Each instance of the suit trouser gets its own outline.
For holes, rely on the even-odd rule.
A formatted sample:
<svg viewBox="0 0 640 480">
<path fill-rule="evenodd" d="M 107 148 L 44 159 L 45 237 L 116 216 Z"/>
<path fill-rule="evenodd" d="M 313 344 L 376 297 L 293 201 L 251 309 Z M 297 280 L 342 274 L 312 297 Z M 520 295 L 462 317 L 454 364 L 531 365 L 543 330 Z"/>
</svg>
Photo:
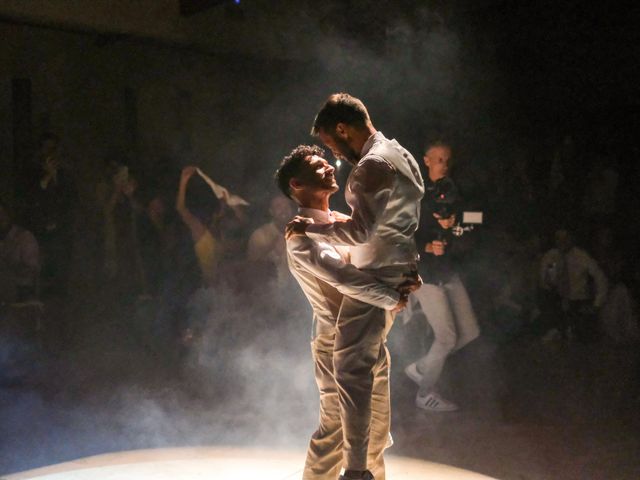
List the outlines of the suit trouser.
<svg viewBox="0 0 640 480">
<path fill-rule="evenodd" d="M 345 469 L 354 470 L 371 470 L 377 480 L 384 479 L 384 463 L 382 457 L 388 436 L 390 417 L 383 420 L 380 412 L 389 417 L 390 413 L 388 385 L 388 353 L 385 345 L 387 333 L 391 327 L 395 315 L 390 312 L 349 297 L 344 297 L 337 320 L 333 359 L 344 438 L 343 452 Z M 415 275 L 415 269 L 407 265 L 397 265 L 368 271 L 379 280 L 395 288 L 406 280 L 408 276 Z M 382 358 L 387 358 L 386 377 L 383 397 L 377 387 L 376 380 L 377 368 Z M 378 430 L 376 425 L 386 425 Z M 383 403 L 385 410 L 378 410 Z"/>
<path fill-rule="evenodd" d="M 335 419 L 336 400 L 343 434 L 335 437 L 342 439 L 342 465 L 345 469 L 358 470 L 370 469 L 376 480 L 385 480 L 383 453 L 387 443 L 390 429 L 389 356 L 385 343 L 387 334 L 393 323 L 394 313 L 348 297 L 343 297 L 336 324 L 332 355 L 335 389 L 335 395 L 326 395 L 333 399 L 326 402 L 332 413 L 328 418 Z M 312 438 L 306 463 L 304 479 L 333 479 L 333 473 L 327 473 L 331 468 L 316 467 L 325 461 L 322 455 L 333 458 L 329 451 L 340 450 L 340 446 L 329 440 L 324 445 L 323 438 L 331 437 L 330 428 L 323 429 L 322 397 L 324 388 L 319 385 L 321 392 L 321 427 Z M 395 287 L 404 282 L 416 270 L 407 265 L 401 265 L 368 271 L 381 281 Z M 325 366 L 330 360 L 326 357 Z M 327 389 L 325 395 L 332 390 Z"/>
<path fill-rule="evenodd" d="M 417 366 L 423 377 L 420 387 L 419 393 L 424 396 L 433 388 L 440 376 L 446 359 L 450 353 L 463 347 L 479 336 L 479 330 L 478 323 L 466 290 L 458 275 L 454 275 L 447 283 L 440 285 L 424 283 L 414 294 L 417 298 L 426 317 L 434 332 L 434 339 L 428 353 L 417 361 Z"/>
<path fill-rule="evenodd" d="M 334 373 L 334 361 L 333 340 L 320 335 L 311 344 L 315 367 L 316 380 L 320 394 L 320 403 L 319 426 L 310 441 L 302 480 L 336 480 L 344 463 L 343 451 L 344 441 L 338 389 Z M 389 377 L 389 354 L 383 342 L 373 372 L 373 382 L 371 396 L 371 415 L 367 456 L 367 464 L 377 480 L 385 480 L 383 452 L 388 440 L 390 425 Z"/>
</svg>

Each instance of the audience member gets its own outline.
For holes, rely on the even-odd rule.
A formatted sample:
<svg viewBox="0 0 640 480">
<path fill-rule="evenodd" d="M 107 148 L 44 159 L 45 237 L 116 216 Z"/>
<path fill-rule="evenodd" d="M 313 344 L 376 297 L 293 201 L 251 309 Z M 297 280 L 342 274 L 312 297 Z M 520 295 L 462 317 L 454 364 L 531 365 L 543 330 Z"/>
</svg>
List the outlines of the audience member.
<svg viewBox="0 0 640 480">
<path fill-rule="evenodd" d="M 560 229 L 555 232 L 555 246 L 543 255 L 540 266 L 540 280 L 543 294 L 544 322 L 555 326 L 564 339 L 574 336 L 580 342 L 592 342 L 598 338 L 597 323 L 597 312 L 603 305 L 606 298 L 608 284 L 607 279 L 595 260 L 583 249 L 575 246 L 572 233 L 566 229 Z M 591 281 L 595 289 L 595 293 L 591 293 Z"/>
<path fill-rule="evenodd" d="M 176 209 L 181 219 L 188 228 L 193 242 L 193 247 L 201 272 L 204 285 L 211 286 L 217 278 L 217 268 L 221 259 L 223 246 L 218 231 L 214 231 L 214 223 L 220 213 L 220 203 L 212 193 L 208 192 L 203 199 L 201 192 L 199 197 L 192 196 L 194 205 L 189 206 L 187 200 L 187 190 L 190 179 L 197 173 L 197 168 L 193 166 L 187 166 L 182 169 L 176 203 Z"/>
<path fill-rule="evenodd" d="M 113 174 L 108 197 L 104 206 L 104 272 L 107 278 L 115 288 L 117 294 L 129 297 L 136 296 L 144 290 L 142 266 L 138 242 L 137 221 L 138 215 L 143 208 L 136 196 L 138 182 L 129 171 L 127 166 L 119 165 Z"/>
<path fill-rule="evenodd" d="M 66 292 L 74 234 L 74 227 L 77 196 L 74 181 L 60 152 L 60 140 L 56 135 L 48 133 L 41 138 L 36 157 L 38 172 L 30 189 L 27 212 L 31 228 L 41 247 L 43 291 L 47 292 L 63 294 Z"/>
<path fill-rule="evenodd" d="M 458 405 L 443 398 L 437 391 L 437 383 L 449 354 L 460 349 L 479 336 L 478 323 L 466 290 L 456 270 L 450 254 L 454 237 L 451 233 L 451 229 L 456 223 L 456 213 L 460 200 L 455 186 L 447 176 L 450 164 L 451 150 L 447 143 L 435 142 L 428 147 L 424 157 L 424 162 L 428 169 L 428 177 L 425 182 L 425 195 L 423 201 L 420 225 L 416 233 L 416 240 L 422 259 L 419 266 L 423 284 L 414 294 L 434 332 L 434 340 L 427 354 L 405 368 L 405 373 L 420 386 L 416 398 L 416 406 L 425 410 L 437 412 L 458 410 Z M 443 189 L 441 185 L 450 185 Z"/>
<path fill-rule="evenodd" d="M 154 297 L 161 291 L 162 284 L 169 272 L 172 260 L 170 253 L 175 242 L 175 237 L 172 226 L 168 221 L 165 202 L 161 195 L 152 195 L 147 202 L 137 221 L 138 229 L 138 241 L 142 265 L 144 293 Z"/>
<path fill-rule="evenodd" d="M 247 251 L 247 260 L 255 266 L 261 267 L 265 267 L 272 272 L 271 275 L 275 276 L 278 280 L 289 279 L 284 237 L 284 228 L 293 215 L 294 210 L 290 200 L 281 195 L 272 197 L 270 202 L 269 213 L 271 220 L 256 229 L 251 235 L 249 239 Z"/>
</svg>

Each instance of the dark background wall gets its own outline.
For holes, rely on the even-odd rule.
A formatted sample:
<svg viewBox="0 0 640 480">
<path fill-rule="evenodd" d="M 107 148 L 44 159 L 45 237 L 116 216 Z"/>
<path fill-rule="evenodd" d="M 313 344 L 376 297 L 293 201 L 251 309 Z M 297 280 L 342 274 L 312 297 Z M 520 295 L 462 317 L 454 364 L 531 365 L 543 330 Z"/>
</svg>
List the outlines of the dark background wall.
<svg viewBox="0 0 640 480">
<path fill-rule="evenodd" d="M 6 173 L 0 181 L 2 192 L 10 197 L 22 164 L 28 163 L 38 135 L 51 130 L 61 136 L 66 158 L 76 174 L 83 204 L 89 209 L 104 159 L 118 156 L 148 178 L 170 185 L 182 164 L 197 163 L 221 183 L 229 185 L 259 205 L 271 193 L 271 173 L 281 156 L 298 143 L 309 142 L 308 131 L 315 110 L 330 91 L 347 90 L 365 100 L 377 128 L 403 142 L 418 158 L 428 137 L 443 134 L 454 141 L 458 171 L 487 189 L 493 172 L 506 169 L 514 155 L 524 155 L 538 179 L 546 175 L 555 150 L 569 134 L 581 145 L 585 174 L 593 153 L 609 152 L 621 158 L 624 177 L 635 174 L 636 138 L 640 99 L 637 83 L 638 31 L 632 27 L 638 7 L 585 7 L 574 1 L 518 4 L 493 0 L 482 2 L 345 2 L 269 1 L 217 2 L 193 15 L 180 15 L 180 2 L 165 0 L 158 2 L 92 2 L 91 10 L 74 2 L 4 2 L 0 9 L 0 72 L 0 165 Z"/>
</svg>

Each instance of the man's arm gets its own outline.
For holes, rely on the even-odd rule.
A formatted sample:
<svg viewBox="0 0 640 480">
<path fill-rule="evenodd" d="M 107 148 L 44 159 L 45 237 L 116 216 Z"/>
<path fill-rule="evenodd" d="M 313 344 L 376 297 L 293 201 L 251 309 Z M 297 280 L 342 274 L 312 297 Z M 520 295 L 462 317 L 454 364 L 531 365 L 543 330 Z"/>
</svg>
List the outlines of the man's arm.
<svg viewBox="0 0 640 480">
<path fill-rule="evenodd" d="M 306 238 L 299 237 L 288 240 L 287 249 L 293 261 L 301 268 L 307 271 L 319 279 L 333 286 L 342 294 L 387 310 L 394 310 L 403 300 L 403 295 L 394 289 L 380 282 L 371 275 L 358 269 L 351 264 L 345 263 L 335 249 L 326 243 L 314 242 Z"/>
<path fill-rule="evenodd" d="M 190 166 L 186 166 L 182 170 L 176 201 L 176 209 L 179 215 L 190 231 L 193 241 L 196 242 L 205 234 L 206 228 L 197 217 L 190 212 L 186 205 L 186 196 L 187 186 L 190 179 L 196 172 L 196 167 Z"/>
<path fill-rule="evenodd" d="M 321 224 L 307 225 L 305 233 L 311 238 L 317 241 L 324 241 L 336 245 L 357 245 L 366 243 L 376 230 L 379 219 L 385 210 L 387 206 L 394 183 L 395 175 L 395 170 L 389 163 L 380 158 L 370 157 L 363 160 L 355 167 L 348 185 L 354 197 L 351 218 L 329 224 Z"/>
</svg>

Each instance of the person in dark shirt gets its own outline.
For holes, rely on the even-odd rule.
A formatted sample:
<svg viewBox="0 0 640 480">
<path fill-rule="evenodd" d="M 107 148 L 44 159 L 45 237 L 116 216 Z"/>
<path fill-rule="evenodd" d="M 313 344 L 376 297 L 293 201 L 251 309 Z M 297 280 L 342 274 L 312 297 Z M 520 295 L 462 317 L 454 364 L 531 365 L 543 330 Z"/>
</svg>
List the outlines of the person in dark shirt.
<svg viewBox="0 0 640 480">
<path fill-rule="evenodd" d="M 42 280 L 45 293 L 65 294 L 67 286 L 73 242 L 75 214 L 77 207 L 77 193 L 74 180 L 61 154 L 59 137 L 49 133 L 42 136 L 36 157 L 37 167 L 29 192 L 29 203 L 28 212 L 29 226 L 41 247 L 42 261 Z"/>
<path fill-rule="evenodd" d="M 415 236 L 421 258 L 419 269 L 424 284 L 414 294 L 434 332 L 434 340 L 427 354 L 405 367 L 405 373 L 419 385 L 415 406 L 428 411 L 439 412 L 458 410 L 458 405 L 441 397 L 436 390 L 436 385 L 449 354 L 465 346 L 479 335 L 478 323 L 467 292 L 456 271 L 450 252 L 455 237 L 451 232 L 459 215 L 460 195 L 453 181 L 447 176 L 450 164 L 451 150 L 447 144 L 440 142 L 429 144 L 423 160 L 429 172 L 425 185 L 425 194 L 422 204 L 420 224 Z"/>
</svg>

